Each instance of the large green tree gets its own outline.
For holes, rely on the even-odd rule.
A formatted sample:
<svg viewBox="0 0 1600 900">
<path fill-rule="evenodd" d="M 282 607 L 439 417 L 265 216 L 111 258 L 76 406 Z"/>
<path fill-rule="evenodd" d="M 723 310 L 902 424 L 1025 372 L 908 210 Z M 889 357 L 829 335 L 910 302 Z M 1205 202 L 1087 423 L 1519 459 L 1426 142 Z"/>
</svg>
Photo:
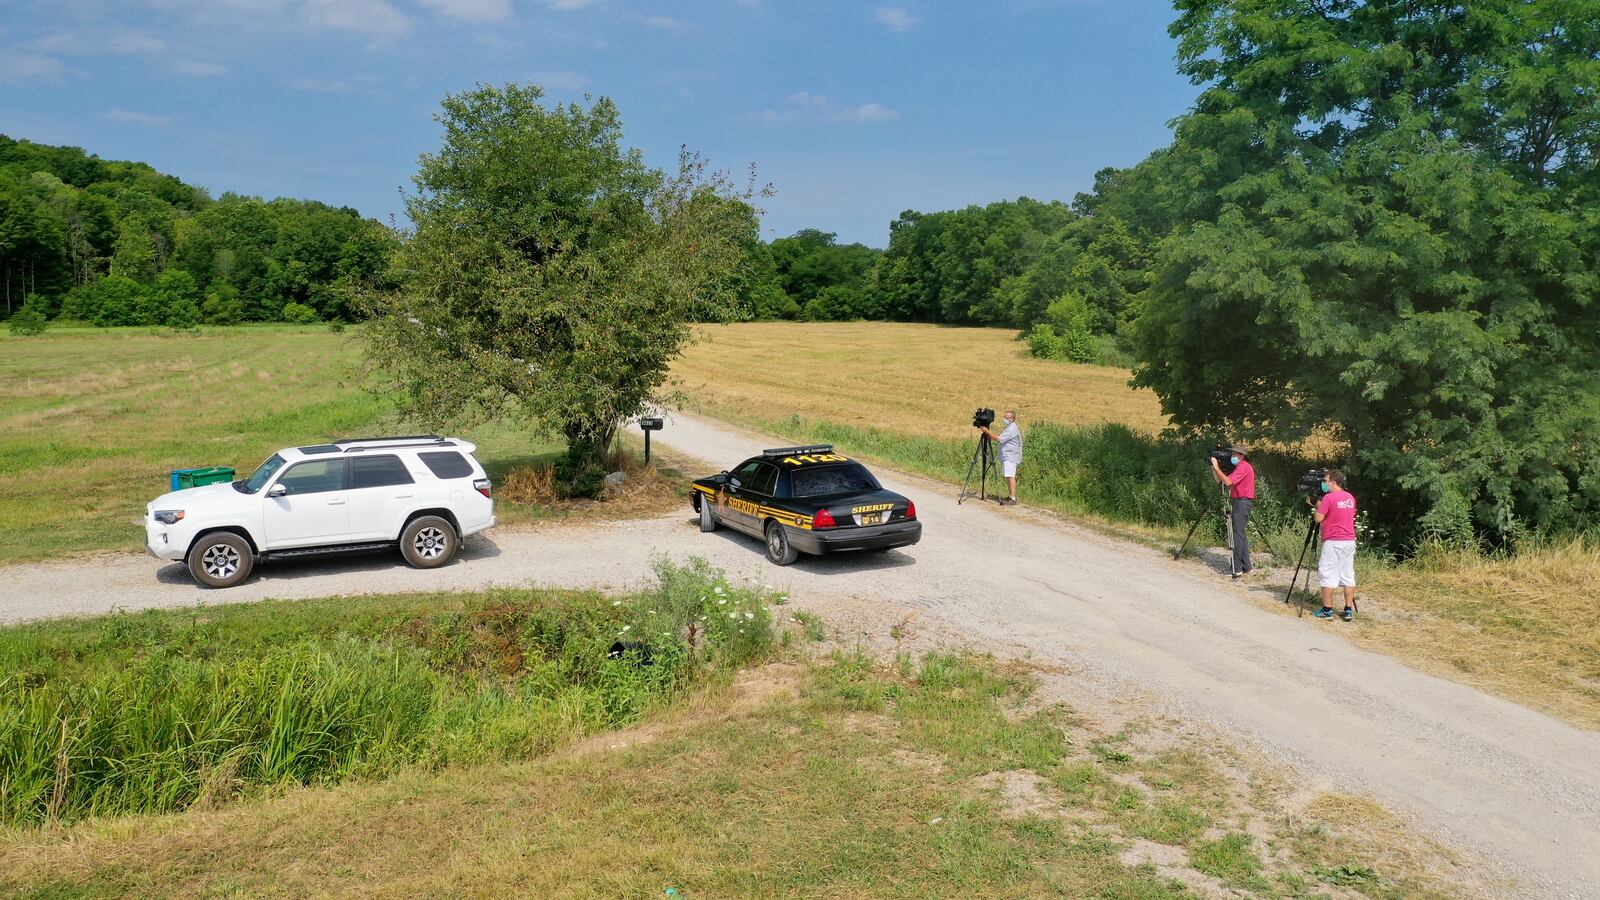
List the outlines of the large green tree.
<svg viewBox="0 0 1600 900">
<path fill-rule="evenodd" d="M 445 133 L 440 152 L 422 155 L 407 208 L 416 230 L 399 250 L 392 273 L 399 290 L 376 298 L 377 316 L 364 333 L 371 359 L 408 413 L 429 425 L 461 424 L 490 417 L 512 417 L 566 437 L 571 458 L 580 468 L 598 465 L 620 423 L 662 398 L 668 366 L 691 336 L 691 319 L 736 314 L 732 286 L 749 220 L 748 195 L 689 155 L 671 175 L 649 167 L 637 150 L 624 149 L 619 114 L 611 100 L 545 106 L 537 85 L 485 86 L 445 98 L 438 119 Z"/>
<path fill-rule="evenodd" d="M 1143 166 L 1140 176 L 1174 225 L 1163 242 L 1137 330 L 1137 383 L 1154 388 L 1181 431 L 1293 440 L 1323 429 L 1344 443 L 1360 486 L 1398 534 L 1511 541 L 1532 530 L 1580 528 L 1600 514 L 1600 227 L 1595 153 L 1600 126 L 1600 4 L 1590 0 L 1476 0 L 1466 3 L 1330 0 L 1179 0 L 1180 69 L 1205 87 L 1193 110 L 1178 122 L 1173 145 Z"/>
</svg>

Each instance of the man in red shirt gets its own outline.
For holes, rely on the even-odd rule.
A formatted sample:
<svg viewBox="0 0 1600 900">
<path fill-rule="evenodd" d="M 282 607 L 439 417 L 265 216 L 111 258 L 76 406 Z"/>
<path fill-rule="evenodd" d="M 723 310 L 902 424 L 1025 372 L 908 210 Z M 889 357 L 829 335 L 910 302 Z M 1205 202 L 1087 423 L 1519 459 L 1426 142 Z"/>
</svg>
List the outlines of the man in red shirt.
<svg viewBox="0 0 1600 900">
<path fill-rule="evenodd" d="M 1255 497 L 1255 472 L 1249 460 L 1247 448 L 1236 446 L 1230 448 L 1231 462 L 1234 467 L 1231 473 L 1224 474 L 1215 456 L 1210 458 L 1214 479 L 1229 486 L 1229 498 L 1232 535 L 1232 577 L 1236 579 L 1253 570 L 1249 549 L 1246 528 Z"/>
<path fill-rule="evenodd" d="M 1331 602 L 1334 588 L 1343 587 L 1344 607 L 1338 618 L 1348 621 L 1353 620 L 1353 604 L 1355 587 L 1354 560 L 1356 548 L 1356 500 L 1344 487 L 1344 476 L 1339 469 L 1326 469 L 1322 486 L 1325 494 L 1317 506 L 1314 517 L 1321 526 L 1322 548 L 1319 565 L 1322 605 L 1312 616 L 1319 618 L 1334 618 Z"/>
</svg>

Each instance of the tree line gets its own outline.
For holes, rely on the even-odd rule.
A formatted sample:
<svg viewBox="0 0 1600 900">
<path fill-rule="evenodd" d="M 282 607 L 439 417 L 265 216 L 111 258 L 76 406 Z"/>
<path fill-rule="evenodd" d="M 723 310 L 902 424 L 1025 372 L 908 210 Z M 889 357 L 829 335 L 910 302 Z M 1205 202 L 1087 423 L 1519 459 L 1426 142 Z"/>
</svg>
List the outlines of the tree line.
<svg viewBox="0 0 1600 900">
<path fill-rule="evenodd" d="M 214 200 L 204 191 L 142 163 L 103 160 L 78 148 L 49 146 L 0 135 L 0 299 L 7 317 L 23 317 L 36 322 L 60 317 L 102 325 L 171 325 L 177 327 L 257 321 L 313 321 L 351 318 L 350 285 L 382 279 L 397 241 L 390 229 L 352 210 L 304 200 L 267 200 L 228 193 Z"/>
</svg>

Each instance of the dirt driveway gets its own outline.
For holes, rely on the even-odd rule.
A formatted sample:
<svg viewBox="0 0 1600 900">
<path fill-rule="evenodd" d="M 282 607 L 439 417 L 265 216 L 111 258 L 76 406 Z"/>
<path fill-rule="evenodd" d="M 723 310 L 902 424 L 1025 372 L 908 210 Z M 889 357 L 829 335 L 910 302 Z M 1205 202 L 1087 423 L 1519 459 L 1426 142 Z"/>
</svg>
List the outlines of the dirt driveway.
<svg viewBox="0 0 1600 900">
<path fill-rule="evenodd" d="M 758 541 L 725 532 L 703 536 L 685 512 L 658 518 L 490 535 L 470 542 L 459 561 L 436 572 L 413 572 L 389 556 L 263 565 L 250 583 L 227 591 L 200 591 L 181 567 L 123 553 L 0 570 L 0 621 L 132 609 L 355 593 L 480 588 L 491 585 L 627 586 L 644 580 L 651 556 L 703 556 L 732 574 L 790 590 L 801 605 L 807 596 L 854 597 L 863 604 L 881 600 L 916 609 L 979 641 L 1068 668 L 1090 692 L 1137 698 L 1154 713 L 1207 724 L 1297 767 L 1311 788 L 1368 793 L 1453 845 L 1477 851 L 1518 882 L 1516 896 L 1593 896 L 1600 881 L 1600 737 L 1473 689 L 1419 673 L 1390 658 L 1363 651 L 1338 636 L 1343 624 L 1275 615 L 1244 602 L 1237 588 L 1205 567 L 1015 509 L 970 503 L 958 507 L 948 487 L 881 471 L 885 484 L 914 498 L 926 530 L 921 545 L 879 556 L 807 560 L 785 569 L 766 564 Z M 678 415 L 658 439 L 696 457 L 731 464 L 778 439 Z"/>
</svg>

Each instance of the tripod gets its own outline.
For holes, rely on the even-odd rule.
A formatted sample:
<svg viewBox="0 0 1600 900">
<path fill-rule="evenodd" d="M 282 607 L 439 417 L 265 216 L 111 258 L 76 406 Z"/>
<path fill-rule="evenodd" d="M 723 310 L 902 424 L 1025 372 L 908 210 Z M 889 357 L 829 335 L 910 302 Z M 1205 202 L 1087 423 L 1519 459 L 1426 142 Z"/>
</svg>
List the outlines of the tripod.
<svg viewBox="0 0 1600 900">
<path fill-rule="evenodd" d="M 1307 554 L 1315 544 L 1320 542 L 1320 533 L 1319 524 L 1313 518 L 1308 525 L 1299 560 L 1290 582 L 1289 588 L 1283 602 L 1287 603 L 1291 600 L 1300 571 L 1304 567 L 1306 574 L 1305 591 L 1312 594 L 1311 577 L 1314 567 L 1304 565 Z M 1359 603 L 1352 597 L 1350 601 L 1352 610 L 1359 612 Z M 1297 618 L 1302 617 L 1304 610 L 1304 603 L 1297 604 Z"/>
<path fill-rule="evenodd" d="M 992 477 L 997 493 L 999 485 L 998 469 L 995 458 L 994 441 L 985 433 L 980 433 L 958 500 L 958 505 L 970 496 L 974 495 L 970 487 L 974 471 L 977 470 L 979 474 L 976 496 L 981 500 L 988 499 L 988 485 Z"/>
<path fill-rule="evenodd" d="M 1229 500 L 1229 484 L 1219 484 L 1221 502 L 1220 513 L 1223 522 L 1225 537 L 1225 544 L 1229 551 L 1231 574 L 1238 575 L 1233 558 L 1233 543 L 1232 512 Z M 1183 542 L 1173 555 L 1174 560 L 1180 558 L 1201 523 L 1218 509 L 1208 504 L 1203 504 L 1201 511 L 1192 524 Z"/>
<path fill-rule="evenodd" d="M 1306 575 L 1306 591 L 1311 593 L 1311 576 L 1312 568 L 1304 566 L 1307 554 L 1318 539 L 1318 524 L 1313 518 L 1308 524 L 1300 555 L 1283 602 L 1287 603 L 1291 600 L 1301 569 L 1305 567 Z M 1297 604 L 1297 619 L 1303 615 L 1304 604 Z"/>
</svg>

